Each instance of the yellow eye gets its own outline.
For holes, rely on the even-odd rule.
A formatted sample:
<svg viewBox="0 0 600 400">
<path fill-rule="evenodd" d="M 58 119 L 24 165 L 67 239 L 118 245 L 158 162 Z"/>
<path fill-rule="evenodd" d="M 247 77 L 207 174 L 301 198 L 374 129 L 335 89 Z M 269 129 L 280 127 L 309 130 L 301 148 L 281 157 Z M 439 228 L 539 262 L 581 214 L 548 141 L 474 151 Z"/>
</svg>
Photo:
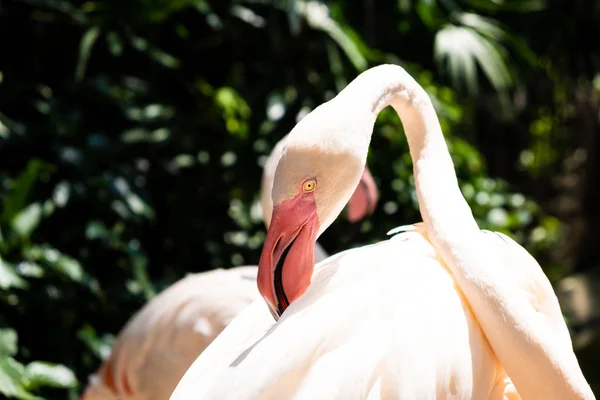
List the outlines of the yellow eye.
<svg viewBox="0 0 600 400">
<path fill-rule="evenodd" d="M 312 179 L 308 179 L 310 180 L 306 180 L 303 184 L 303 188 L 304 192 L 311 192 L 315 190 L 316 186 L 316 180 Z"/>
</svg>

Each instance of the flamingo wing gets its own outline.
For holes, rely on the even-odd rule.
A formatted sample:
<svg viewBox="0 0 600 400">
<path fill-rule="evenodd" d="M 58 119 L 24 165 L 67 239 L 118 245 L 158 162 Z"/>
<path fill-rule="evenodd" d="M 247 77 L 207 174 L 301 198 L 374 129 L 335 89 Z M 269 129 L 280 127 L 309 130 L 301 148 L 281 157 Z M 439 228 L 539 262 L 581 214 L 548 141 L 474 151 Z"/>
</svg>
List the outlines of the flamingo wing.
<svg viewBox="0 0 600 400">
<path fill-rule="evenodd" d="M 90 379 L 83 397 L 84 400 L 135 399 L 146 399 L 167 398 L 192 362 L 224 328 L 238 314 L 254 300 L 260 299 L 255 280 L 256 267 L 240 267 L 227 270 L 220 269 L 198 274 L 191 274 L 172 285 L 149 302 L 129 321 L 118 336 L 109 357 Z"/>
<path fill-rule="evenodd" d="M 506 376 L 496 359 L 463 297 L 457 289 L 451 275 L 439 261 L 433 248 L 420 232 L 406 232 L 387 241 L 337 254 L 316 266 L 312 282 L 305 294 L 292 303 L 278 321 L 274 322 L 264 302 L 255 302 L 237 317 L 191 366 L 172 395 L 171 400 L 198 399 L 327 399 L 488 398 L 494 393 L 503 397 Z"/>
</svg>

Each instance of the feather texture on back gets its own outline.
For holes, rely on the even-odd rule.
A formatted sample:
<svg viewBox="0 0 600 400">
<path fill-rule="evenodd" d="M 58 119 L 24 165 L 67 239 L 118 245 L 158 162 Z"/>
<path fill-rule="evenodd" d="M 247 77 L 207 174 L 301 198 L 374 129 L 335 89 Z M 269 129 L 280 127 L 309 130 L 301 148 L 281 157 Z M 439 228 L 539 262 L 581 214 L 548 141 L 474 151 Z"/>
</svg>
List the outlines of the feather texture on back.
<svg viewBox="0 0 600 400">
<path fill-rule="evenodd" d="M 518 395 L 494 355 L 455 282 L 427 239 L 423 229 L 397 235 L 387 241 L 337 254 L 316 265 L 311 284 L 305 294 L 289 306 L 277 323 L 273 321 L 263 301 L 257 301 L 238 316 L 191 366 L 173 394 L 171 400 L 338 399 L 519 399 Z"/>
<path fill-rule="evenodd" d="M 256 285 L 256 266 L 234 268 L 227 270 L 219 269 L 208 272 L 188 275 L 155 297 L 130 320 L 120 333 L 112 348 L 110 357 L 91 378 L 83 398 L 87 400 L 136 399 L 167 399 L 186 369 L 202 351 L 229 323 L 238 314 L 253 301 L 260 298 Z"/>
</svg>

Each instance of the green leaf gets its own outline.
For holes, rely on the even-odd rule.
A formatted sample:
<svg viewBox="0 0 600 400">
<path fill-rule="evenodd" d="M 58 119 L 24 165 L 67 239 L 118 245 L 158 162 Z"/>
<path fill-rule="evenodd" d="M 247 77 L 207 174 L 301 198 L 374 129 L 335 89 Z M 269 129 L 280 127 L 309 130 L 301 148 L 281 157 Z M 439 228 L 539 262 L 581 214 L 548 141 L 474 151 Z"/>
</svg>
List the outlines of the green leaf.
<svg viewBox="0 0 600 400">
<path fill-rule="evenodd" d="M 111 348 L 114 342 L 115 338 L 112 334 L 105 334 L 101 337 L 98 336 L 94 328 L 89 325 L 85 325 L 82 329 L 78 331 L 77 335 L 79 339 L 83 341 L 97 357 L 101 360 L 105 360 L 110 354 Z"/>
<path fill-rule="evenodd" d="M 15 360 L 9 357 L 0 357 L 0 393 L 10 398 L 16 398 L 24 400 L 37 399 L 32 394 L 28 393 L 23 384 L 24 369 L 23 365 L 19 363 Z"/>
<path fill-rule="evenodd" d="M 8 139 L 10 136 L 10 129 L 3 123 L 1 117 L 0 119 L 0 138 L 4 139 Z M 1 74 L 1 70 L 0 72 Z"/>
<path fill-rule="evenodd" d="M 170 130 L 166 128 L 160 128 L 156 130 L 151 132 L 147 130 L 140 128 L 133 128 L 122 133 L 121 140 L 126 143 L 139 143 L 143 142 L 154 143 L 158 143 L 163 142 L 169 138 L 171 134 Z"/>
<path fill-rule="evenodd" d="M 91 240 L 97 239 L 105 240 L 110 238 L 110 232 L 102 221 L 98 221 L 94 220 L 89 222 L 86 227 L 85 237 Z"/>
<path fill-rule="evenodd" d="M 226 128 L 231 135 L 241 139 L 246 139 L 248 136 L 248 131 L 247 120 L 251 114 L 251 110 L 247 103 L 241 95 L 231 87 L 222 87 L 215 92 L 214 99 L 217 106 L 222 110 L 224 118 L 226 122 Z"/>
<path fill-rule="evenodd" d="M 207 2 L 203 0 L 136 0 L 134 3 L 136 9 L 143 13 L 147 17 L 150 22 L 157 23 L 163 22 L 168 17 L 186 7 L 197 4 L 200 6 Z"/>
<path fill-rule="evenodd" d="M 491 11 L 507 11 L 529 13 L 527 12 L 541 11 L 547 7 L 546 0 L 498 0 L 494 1 L 484 0 L 465 0 L 467 4 L 482 10 Z"/>
<path fill-rule="evenodd" d="M 80 81 L 83 79 L 87 65 L 91 52 L 93 46 L 97 40 L 101 31 L 99 27 L 95 26 L 88 29 L 83 36 L 80 42 L 79 54 L 79 58 L 75 74 L 75 80 Z"/>
<path fill-rule="evenodd" d="M 292 35 L 296 36 L 300 33 L 301 27 L 300 15 L 297 9 L 297 2 L 288 1 L 284 3 L 286 4 L 285 10 Z"/>
<path fill-rule="evenodd" d="M 367 68 L 367 61 L 349 35 L 347 35 L 337 22 L 330 17 L 328 8 L 325 4 L 314 1 L 297 2 L 297 9 L 298 13 L 304 16 L 311 27 L 325 32 L 340 46 L 357 70 L 362 71 Z"/>
<path fill-rule="evenodd" d="M 15 330 L 10 328 L 0 328 L 0 357 L 9 356 L 14 356 L 17 352 L 17 344 L 18 339 L 17 334 Z"/>
<path fill-rule="evenodd" d="M 31 260 L 38 261 L 42 261 L 61 274 L 67 276 L 73 281 L 81 283 L 84 277 L 84 272 L 79 262 L 71 257 L 66 255 L 51 247 L 47 246 L 32 246 L 24 250 L 25 257 Z"/>
<path fill-rule="evenodd" d="M 147 259 L 143 253 L 139 249 L 139 243 L 133 241 L 128 244 L 127 249 L 132 261 L 133 267 L 133 274 L 136 282 L 142 290 L 146 299 L 149 300 L 157 294 L 148 275 L 147 264 Z"/>
<path fill-rule="evenodd" d="M 435 25 L 435 21 L 437 6 L 435 1 L 427 0 L 419 0 L 416 6 L 416 10 L 423 23 L 428 27 L 432 27 Z"/>
<path fill-rule="evenodd" d="M 70 197 L 71 191 L 70 183 L 65 181 L 60 181 L 55 188 L 53 194 L 53 201 L 56 206 L 60 208 L 64 207 L 68 202 Z"/>
<path fill-rule="evenodd" d="M 40 278 L 44 276 L 44 271 L 42 267 L 36 263 L 28 261 L 22 261 L 17 264 L 16 269 L 19 275 L 26 277 Z"/>
<path fill-rule="evenodd" d="M 55 264 L 57 270 L 72 279 L 73 281 L 80 282 L 83 280 L 83 270 L 79 262 L 72 258 L 64 255 L 61 255 L 57 262 Z"/>
<path fill-rule="evenodd" d="M 171 55 L 151 44 L 144 38 L 137 36 L 133 36 L 130 40 L 131 45 L 136 49 L 141 52 L 147 54 L 151 58 L 158 62 L 164 66 L 170 68 L 178 68 L 180 65 L 180 61 Z"/>
<path fill-rule="evenodd" d="M 154 218 L 154 211 L 150 205 L 142 199 L 139 195 L 134 192 L 126 179 L 122 177 L 117 177 L 113 179 L 109 178 L 110 182 L 114 189 L 123 199 L 127 205 L 128 209 L 132 211 L 135 215 L 143 216 L 149 219 Z"/>
<path fill-rule="evenodd" d="M 30 389 L 35 389 L 42 386 L 47 386 L 59 388 L 72 388 L 78 385 L 77 379 L 72 371 L 64 365 L 54 364 L 46 362 L 34 361 L 27 365 L 25 369 L 25 375 L 28 381 L 27 387 Z"/>
<path fill-rule="evenodd" d="M 77 260 L 47 245 L 41 246 L 34 245 L 23 249 L 23 257 L 30 261 L 36 261 L 46 265 L 56 272 L 88 288 L 94 294 L 99 295 L 101 291 L 98 281 L 92 276 L 88 274 Z"/>
<path fill-rule="evenodd" d="M 0 289 L 20 288 L 23 289 L 27 287 L 28 283 L 20 277 L 19 277 L 15 271 L 14 266 L 4 261 L 0 257 Z"/>
<path fill-rule="evenodd" d="M 109 48 L 109 50 L 113 56 L 119 56 L 122 54 L 123 50 L 123 43 L 121 39 L 117 33 L 115 32 L 109 32 L 107 35 L 107 40 Z"/>
<path fill-rule="evenodd" d="M 335 79 L 336 88 L 340 91 L 347 85 L 347 82 L 343 75 L 343 67 L 341 61 L 339 52 L 339 48 L 332 42 L 328 42 L 326 45 L 330 68 L 333 75 Z"/>
<path fill-rule="evenodd" d="M 9 223 L 17 213 L 24 208 L 27 198 L 39 176 L 40 172 L 44 169 L 45 163 L 37 159 L 34 159 L 29 161 L 24 172 L 19 175 L 12 183 L 12 187 L 8 194 L 3 201 L 3 207 L 2 220 Z"/>
<path fill-rule="evenodd" d="M 239 18 L 243 21 L 257 28 L 264 28 L 266 24 L 266 20 L 261 16 L 255 13 L 252 9 L 239 5 L 233 5 L 230 10 L 231 14 Z"/>
<path fill-rule="evenodd" d="M 25 133 L 26 129 L 25 125 L 9 118 L 4 114 L 0 111 L 0 138 L 6 139 L 9 138 L 11 133 L 15 133 L 21 135 Z"/>
<path fill-rule="evenodd" d="M 42 206 L 38 203 L 33 203 L 28 206 L 16 215 L 11 222 L 11 226 L 14 231 L 22 238 L 28 238 L 38 226 L 41 219 L 42 213 Z"/>
<path fill-rule="evenodd" d="M 407 13 L 411 10 L 412 2 L 411 0 L 397 0 L 397 4 L 398 10 L 402 13 L 406 14 Z"/>
<path fill-rule="evenodd" d="M 39 7 L 44 8 L 65 14 L 72 18 L 74 22 L 76 22 L 83 25 L 86 21 L 86 17 L 84 13 L 79 9 L 75 7 L 69 1 L 45 0 L 29 0 L 29 4 L 30 3 Z"/>
</svg>

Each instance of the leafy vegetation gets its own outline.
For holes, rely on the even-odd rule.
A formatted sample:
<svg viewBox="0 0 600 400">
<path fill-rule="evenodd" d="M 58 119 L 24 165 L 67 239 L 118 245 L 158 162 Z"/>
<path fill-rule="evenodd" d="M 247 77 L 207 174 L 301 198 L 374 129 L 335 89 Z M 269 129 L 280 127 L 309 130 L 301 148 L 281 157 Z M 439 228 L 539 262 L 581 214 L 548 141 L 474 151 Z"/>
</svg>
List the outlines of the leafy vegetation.
<svg viewBox="0 0 600 400">
<path fill-rule="evenodd" d="M 152 296 L 187 273 L 256 263 L 265 234 L 258 198 L 262 164 L 274 145 L 304 114 L 331 97 L 362 70 L 379 63 L 392 62 L 406 66 L 433 97 L 456 167 L 461 187 L 481 227 L 510 233 L 539 259 L 551 280 L 556 282 L 581 264 L 559 253 L 565 242 L 564 216 L 551 205 L 565 191 L 556 187 L 554 176 L 564 172 L 564 160 L 573 158 L 581 145 L 568 133 L 577 112 L 577 87 L 592 87 L 596 70 L 574 71 L 562 58 L 571 25 L 546 27 L 548 19 L 563 9 L 535 0 L 401 0 L 397 2 L 294 1 L 138 0 L 132 1 L 26 0 L 0 4 L 0 36 L 15 39 L 4 44 L 0 64 L 0 190 L 0 393 L 10 398 L 77 398 L 90 374 L 108 354 L 113 338 L 128 318 Z M 386 109 L 376 123 L 369 163 L 381 191 L 381 201 L 375 215 L 355 226 L 341 218 L 324 235 L 321 242 L 330 253 L 382 239 L 391 228 L 419 220 L 410 156 L 398 116 Z M 597 248 L 588 259 L 598 261 Z"/>
</svg>

